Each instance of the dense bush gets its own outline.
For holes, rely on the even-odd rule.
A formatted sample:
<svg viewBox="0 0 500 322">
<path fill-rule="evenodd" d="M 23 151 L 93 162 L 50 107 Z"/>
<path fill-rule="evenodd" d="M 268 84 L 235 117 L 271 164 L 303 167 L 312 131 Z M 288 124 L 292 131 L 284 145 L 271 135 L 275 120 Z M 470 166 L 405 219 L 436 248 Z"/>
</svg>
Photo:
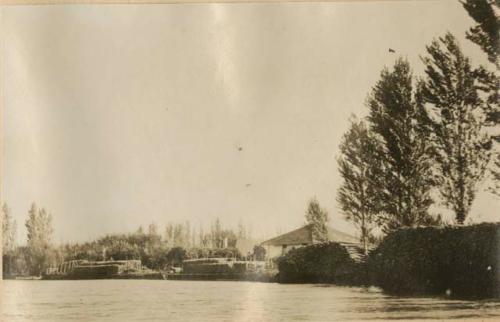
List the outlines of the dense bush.
<svg viewBox="0 0 500 322">
<path fill-rule="evenodd" d="M 350 256 L 344 246 L 334 242 L 328 242 L 304 247 L 291 250 L 285 255 L 279 258 L 277 262 L 279 272 L 277 276 L 278 281 L 284 283 L 325 283 L 348 284 L 356 284 L 360 282 L 359 267 Z"/>
<path fill-rule="evenodd" d="M 253 256 L 255 260 L 260 261 L 264 261 L 266 258 L 266 250 L 263 246 L 259 245 L 255 245 L 253 249 Z"/>
<path fill-rule="evenodd" d="M 390 294 L 405 295 L 431 294 L 438 295 L 448 294 L 458 298 L 491 298 L 500 296 L 500 223 L 485 223 L 476 225 L 462 227 L 431 227 L 399 230 L 388 235 L 370 255 L 367 263 L 373 283 Z"/>
</svg>

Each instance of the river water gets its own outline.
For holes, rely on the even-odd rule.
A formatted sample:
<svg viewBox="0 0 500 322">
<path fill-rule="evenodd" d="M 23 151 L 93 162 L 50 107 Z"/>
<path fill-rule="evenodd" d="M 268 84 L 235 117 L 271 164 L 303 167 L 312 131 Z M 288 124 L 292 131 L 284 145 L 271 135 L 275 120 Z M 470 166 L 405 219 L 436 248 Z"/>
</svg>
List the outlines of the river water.
<svg viewBox="0 0 500 322">
<path fill-rule="evenodd" d="M 126 280 L 48 281 L 12 281 L 3 281 L 1 299 L 2 321 L 181 321 L 309 321 L 388 320 L 493 320 L 500 319 L 500 301 L 461 301 L 433 298 L 412 298 L 388 297 L 376 289 L 355 288 L 320 285 L 289 285 L 249 282 Z"/>
</svg>

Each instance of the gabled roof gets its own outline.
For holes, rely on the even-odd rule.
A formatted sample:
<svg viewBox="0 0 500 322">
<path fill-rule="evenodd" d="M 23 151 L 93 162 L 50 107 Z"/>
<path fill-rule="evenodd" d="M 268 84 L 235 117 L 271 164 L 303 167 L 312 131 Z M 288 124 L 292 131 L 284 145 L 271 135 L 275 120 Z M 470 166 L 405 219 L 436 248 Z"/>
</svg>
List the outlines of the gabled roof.
<svg viewBox="0 0 500 322">
<path fill-rule="evenodd" d="M 312 231 L 310 225 L 308 225 L 292 231 L 278 236 L 263 242 L 261 245 L 268 246 L 294 245 L 307 244 L 311 244 L 313 240 L 312 237 Z"/>
<path fill-rule="evenodd" d="M 313 244 L 312 225 L 310 224 L 268 240 L 260 244 L 266 246 L 298 245 L 307 244 Z M 332 228 L 328 226 L 328 236 L 330 241 L 349 243 L 357 243 L 360 241 L 355 237 L 350 235 Z"/>
</svg>

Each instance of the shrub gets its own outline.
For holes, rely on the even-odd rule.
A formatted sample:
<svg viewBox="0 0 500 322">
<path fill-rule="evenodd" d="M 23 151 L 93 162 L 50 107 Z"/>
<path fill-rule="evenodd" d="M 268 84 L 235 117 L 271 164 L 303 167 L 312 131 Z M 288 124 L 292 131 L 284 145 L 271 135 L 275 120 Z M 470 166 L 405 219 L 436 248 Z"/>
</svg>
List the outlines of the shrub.
<svg viewBox="0 0 500 322">
<path fill-rule="evenodd" d="M 350 256 L 344 246 L 334 242 L 328 242 L 326 243 L 316 244 L 292 250 L 277 260 L 278 268 L 279 272 L 277 276 L 278 281 L 284 283 L 326 283 L 349 284 L 356 283 L 359 279 L 357 275 L 358 266 Z"/>
<path fill-rule="evenodd" d="M 166 256 L 167 262 L 171 264 L 172 265 L 177 265 L 181 264 L 183 260 L 187 259 L 187 252 L 184 248 L 180 247 L 173 247 L 173 248 L 169 250 Z"/>
<path fill-rule="evenodd" d="M 264 261 L 266 257 L 266 250 L 263 246 L 259 245 L 255 245 L 253 249 L 253 256 L 255 260 L 260 261 Z"/>
<path fill-rule="evenodd" d="M 369 256 L 367 263 L 373 284 L 380 286 L 386 293 L 401 295 L 440 295 L 449 294 L 453 297 L 460 298 L 484 298 L 499 297 L 500 293 L 500 257 L 500 223 L 485 223 L 471 226 L 451 227 L 431 227 L 399 230 L 388 235 L 381 243 Z"/>
<path fill-rule="evenodd" d="M 230 247 L 226 248 L 220 248 L 210 249 L 209 253 L 209 257 L 231 258 L 242 258 L 241 254 L 237 248 L 233 247 Z"/>
</svg>

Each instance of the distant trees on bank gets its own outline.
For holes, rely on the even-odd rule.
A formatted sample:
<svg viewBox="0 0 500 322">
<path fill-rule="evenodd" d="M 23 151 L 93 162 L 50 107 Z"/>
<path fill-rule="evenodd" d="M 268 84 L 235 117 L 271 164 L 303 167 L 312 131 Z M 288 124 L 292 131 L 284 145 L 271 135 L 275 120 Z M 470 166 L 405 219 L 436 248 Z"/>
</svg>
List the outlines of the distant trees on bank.
<svg viewBox="0 0 500 322">
<path fill-rule="evenodd" d="M 140 259 L 143 265 L 153 269 L 162 269 L 170 265 L 176 265 L 189 258 L 219 257 L 241 258 L 249 256 L 253 258 L 263 258 L 265 250 L 258 248 L 254 249 L 255 254 L 241 254 L 237 247 L 237 240 L 251 239 L 251 232 L 244 224 L 240 222 L 236 231 L 224 227 L 218 218 L 210 225 L 210 229 L 206 233 L 201 227 L 198 231 L 192 227 L 189 222 L 179 223 L 168 223 L 162 233 L 160 228 L 154 222 L 145 229 L 141 226 L 133 233 L 107 235 L 92 241 L 81 243 L 68 243 L 57 245 L 53 243 L 52 238 L 53 234 L 52 215 L 42 208 L 33 203 L 28 212 L 28 217 L 25 223 L 27 231 L 27 242 L 25 246 L 16 246 L 16 223 L 11 214 L 10 208 L 5 204 L 2 209 L 3 265 L 3 276 L 27 275 L 38 276 L 48 268 L 69 260 L 123 260 Z"/>
<path fill-rule="evenodd" d="M 341 143 L 338 164 L 342 182 L 337 194 L 337 201 L 347 220 L 352 221 L 360 231 L 361 240 L 365 246 L 373 228 L 378 226 L 386 233 L 405 227 L 415 227 L 441 224 L 440 214 L 432 214 L 429 210 L 433 204 L 442 204 L 454 212 L 455 223 L 463 225 L 469 213 L 481 181 L 488 175 L 492 183 L 488 190 L 500 196 L 500 155 L 498 147 L 500 140 L 498 129 L 500 114 L 498 106 L 498 36 L 499 21 L 495 13 L 498 9 L 498 2 L 482 0 L 468 0 L 461 3 L 477 24 L 468 31 L 467 38 L 480 46 L 495 66 L 495 72 L 488 71 L 484 66 L 475 67 L 463 53 L 455 37 L 450 32 L 433 41 L 426 49 L 427 54 L 421 58 L 425 68 L 423 77 L 414 77 L 408 62 L 400 57 L 391 69 L 384 68 L 367 99 L 368 116 L 360 120 L 352 120 L 350 129 L 345 133 Z"/>
</svg>

